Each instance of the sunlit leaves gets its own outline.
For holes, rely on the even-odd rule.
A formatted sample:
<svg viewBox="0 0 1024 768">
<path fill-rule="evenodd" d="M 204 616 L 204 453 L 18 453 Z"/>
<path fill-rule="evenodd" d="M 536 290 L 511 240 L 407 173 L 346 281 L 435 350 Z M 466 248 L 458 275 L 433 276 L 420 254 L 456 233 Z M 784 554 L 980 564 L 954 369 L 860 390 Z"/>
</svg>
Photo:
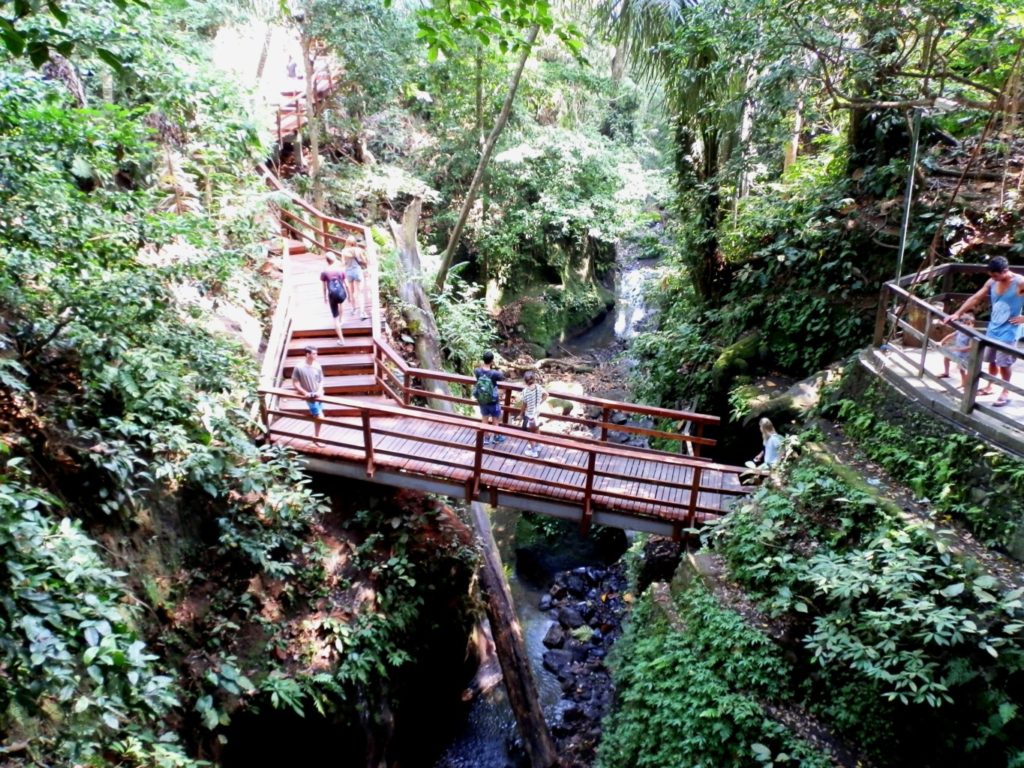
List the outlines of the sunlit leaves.
<svg viewBox="0 0 1024 768">
<path fill-rule="evenodd" d="M 64 0 L 6 0 L 0 4 L 0 42 L 10 55 L 16 57 L 27 56 L 34 66 L 40 67 L 50 59 L 51 50 L 67 57 L 83 41 L 75 28 L 69 25 L 70 18 L 65 6 L 69 4 Z M 131 4 L 146 7 L 144 0 L 108 0 L 109 5 L 122 12 Z M 97 54 L 115 68 L 120 68 L 120 59 L 108 50 L 99 48 Z M 51 20 L 57 22 L 58 26 L 52 26 Z M 106 12 L 114 12 L 108 7 Z"/>
<path fill-rule="evenodd" d="M 434 0 L 418 12 L 418 37 L 428 45 L 428 58 L 433 62 L 441 52 L 450 56 L 458 49 L 461 39 L 468 38 L 485 47 L 493 45 L 503 53 L 517 50 L 525 44 L 527 31 L 535 26 L 545 33 L 555 33 L 577 55 L 581 49 L 581 34 L 575 24 L 558 21 L 554 18 L 549 0 L 457 0 L 451 3 L 444 0 Z"/>
</svg>

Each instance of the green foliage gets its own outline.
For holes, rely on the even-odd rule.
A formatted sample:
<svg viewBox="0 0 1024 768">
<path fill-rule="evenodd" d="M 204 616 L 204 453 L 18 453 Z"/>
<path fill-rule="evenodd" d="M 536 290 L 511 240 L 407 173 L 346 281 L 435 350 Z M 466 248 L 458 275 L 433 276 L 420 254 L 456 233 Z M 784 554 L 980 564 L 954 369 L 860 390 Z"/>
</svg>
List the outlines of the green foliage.
<svg viewBox="0 0 1024 768">
<path fill-rule="evenodd" d="M 889 260 L 867 241 L 869 233 L 856 225 L 847 181 L 837 176 L 837 149 L 831 141 L 823 142 L 822 155 L 798 163 L 781 182 L 739 203 L 736 217 L 725 220 L 715 235 L 734 276 L 718 305 L 701 304 L 690 281 L 692 256 L 703 247 L 704 232 L 695 212 L 685 216 L 679 229 L 680 241 L 669 257 L 657 304 L 663 308 L 658 330 L 639 335 L 633 346 L 641 363 L 636 380 L 647 401 L 668 403 L 696 398 L 711 406 L 709 396 L 725 400 L 732 379 L 716 376 L 712 368 L 720 352 L 752 332 L 759 333 L 758 350 L 744 376 L 779 370 L 803 376 L 864 345 L 871 333 L 879 281 L 891 277 Z M 698 205 L 692 195 L 684 197 L 683 209 L 694 211 Z"/>
<path fill-rule="evenodd" d="M 210 727 L 226 722 L 230 701 L 255 692 L 234 658 L 221 652 L 251 610 L 242 596 L 226 602 L 239 612 L 213 619 L 201 641 L 169 633 L 161 649 L 196 644 L 214 660 L 194 702 L 179 694 L 172 660 L 151 654 L 131 594 L 76 520 L 125 544 L 132 557 L 160 559 L 130 540 L 178 505 L 191 515 L 190 546 L 199 546 L 222 578 L 281 577 L 296 571 L 310 523 L 323 509 L 293 457 L 277 449 L 259 449 L 253 444 L 252 395 L 254 368 L 251 355 L 223 333 L 217 314 L 224 302 L 259 313 L 261 286 L 250 267 L 264 233 L 265 194 L 249 169 L 254 133 L 241 117 L 239 99 L 201 65 L 191 66 L 185 37 L 177 39 L 171 6 L 160 5 L 160 12 L 126 11 L 137 24 L 129 29 L 110 16 L 87 16 L 97 3 L 68 6 L 82 39 L 101 38 L 132 66 L 114 81 L 118 103 L 78 109 L 60 80 L 45 80 L 12 64 L 0 66 L 0 154 L 5 172 L 0 188 L 0 393 L 7 419 L 0 444 L 17 456 L 2 474 L 0 579 L 9 598 L 0 605 L 0 724 L 5 733 L 28 735 L 33 762 L 156 766 L 192 766 L 165 729 L 181 721 L 179 699 Z M 137 578 L 154 593 L 149 560 Z"/>
<path fill-rule="evenodd" d="M 664 606 L 658 605 L 649 591 L 636 603 L 623 637 L 617 642 L 611 658 L 617 694 L 616 707 L 603 724 L 604 731 L 596 764 L 599 768 L 682 765 L 711 767 L 786 764 L 793 760 L 804 766 L 827 766 L 830 761 L 765 715 L 760 702 L 782 697 L 791 672 L 780 651 L 768 639 L 745 624 L 742 617 L 723 608 L 697 581 L 675 595 L 671 610 L 678 611 L 679 625 L 667 620 Z"/>
<path fill-rule="evenodd" d="M 410 14 L 390 11 L 378 0 L 309 0 L 304 22 L 309 36 L 332 46 L 342 64 L 344 84 L 337 90 L 337 98 L 344 109 L 343 129 L 358 130 L 361 118 L 387 105 L 400 93 L 414 67 L 412 56 L 415 50 L 415 28 Z M 330 117 L 336 119 L 339 113 L 333 109 Z"/>
<path fill-rule="evenodd" d="M 920 429 L 920 422 L 904 423 L 888 420 L 876 389 L 857 401 L 845 400 L 838 403 L 838 413 L 846 431 L 871 458 L 877 461 L 920 497 L 930 499 L 938 512 L 961 520 L 983 541 L 991 545 L 1006 546 L 1016 534 L 1024 518 L 1024 506 L 1018 501 L 1024 491 L 1024 463 L 999 451 L 992 450 L 985 442 L 945 428 L 931 431 Z M 982 478 L 987 489 L 973 481 Z"/>
<path fill-rule="evenodd" d="M 81 47 L 82 39 L 77 30 L 69 25 L 69 3 L 56 0 L 46 0 L 44 9 L 42 0 L 13 0 L 2 4 L 11 6 L 10 13 L 0 14 L 0 40 L 9 55 L 16 57 L 25 56 L 38 68 L 51 59 L 51 52 L 70 57 L 77 45 Z M 145 5 L 144 0 L 110 0 L 100 6 L 104 12 L 109 13 L 125 10 L 132 3 Z M 93 51 L 103 60 L 112 66 L 120 67 L 120 60 L 106 48 L 93 47 Z M 51 18 L 58 23 L 59 27 L 52 26 Z"/>
<path fill-rule="evenodd" d="M 487 48 L 494 41 L 502 53 L 520 48 L 528 30 L 535 26 L 547 33 L 554 33 L 574 54 L 581 50 L 581 33 L 573 23 L 558 23 L 553 15 L 550 0 L 468 0 L 456 2 L 432 2 L 418 11 L 418 37 L 428 44 L 428 60 L 434 61 L 442 51 L 450 57 L 461 47 L 459 37 L 463 36 Z"/>
<path fill-rule="evenodd" d="M 112 569 L 99 555 L 95 544 L 71 518 L 52 519 L 57 501 L 32 487 L 21 459 L 4 456 L 0 478 L 0 575 L 4 596 L 0 604 L 0 660 L 5 672 L 0 682 L 0 726 L 11 735 L 30 727 L 25 717 L 51 721 L 60 735 L 37 731 L 28 749 L 36 760 L 53 750 L 73 762 L 97 760 L 114 734 L 126 739 L 124 750 L 133 756 L 125 765 L 192 765 L 163 731 L 163 720 L 178 703 L 174 679 L 162 672 L 138 633 L 136 611 L 130 606 L 121 573 Z"/>
<path fill-rule="evenodd" d="M 493 321 L 488 310 L 485 298 L 479 287 L 464 281 L 454 269 L 449 275 L 442 292 L 431 299 L 440 338 L 440 343 L 452 368 L 458 371 L 471 371 L 481 359 L 484 352 L 494 347 L 497 339 Z"/>
<path fill-rule="evenodd" d="M 1019 723 L 996 719 L 1000 710 L 1021 705 L 1011 682 L 1024 666 L 1022 590 L 1007 590 L 971 562 L 954 557 L 933 526 L 907 520 L 874 504 L 870 497 L 845 485 L 829 472 L 805 460 L 794 469 L 787 488 L 761 490 L 751 503 L 732 513 L 710 535 L 710 540 L 728 563 L 731 575 L 776 615 L 785 616 L 805 653 L 800 662 L 809 668 L 818 667 L 807 688 L 808 705 L 827 715 L 847 738 L 891 759 L 895 750 L 919 760 L 946 750 L 971 753 L 974 765 L 1007 759 L 1014 753 L 1011 746 L 1019 736 Z M 956 710 L 955 727 L 944 712 L 947 706 Z M 927 740 L 914 740 L 914 733 L 931 733 Z"/>
<path fill-rule="evenodd" d="M 538 282 L 538 278 L 560 283 L 603 275 L 612 264 L 612 244 L 626 222 L 626 206 L 614 198 L 622 183 L 620 151 L 609 141 L 572 132 L 547 130 L 534 132 L 531 137 L 497 155 L 490 167 L 487 216 L 467 234 L 476 242 L 483 273 L 503 286 L 520 286 Z"/>
</svg>

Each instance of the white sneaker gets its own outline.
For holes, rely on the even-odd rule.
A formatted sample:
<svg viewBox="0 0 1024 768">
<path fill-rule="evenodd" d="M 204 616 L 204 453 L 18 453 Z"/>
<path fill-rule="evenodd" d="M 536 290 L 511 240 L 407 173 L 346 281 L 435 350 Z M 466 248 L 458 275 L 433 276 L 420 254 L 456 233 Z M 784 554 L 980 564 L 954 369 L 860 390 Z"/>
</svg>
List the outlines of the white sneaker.
<svg viewBox="0 0 1024 768">
<path fill-rule="evenodd" d="M 526 448 L 524 452 L 525 456 L 533 458 L 537 458 L 539 456 L 538 452 L 530 448 Z"/>
</svg>

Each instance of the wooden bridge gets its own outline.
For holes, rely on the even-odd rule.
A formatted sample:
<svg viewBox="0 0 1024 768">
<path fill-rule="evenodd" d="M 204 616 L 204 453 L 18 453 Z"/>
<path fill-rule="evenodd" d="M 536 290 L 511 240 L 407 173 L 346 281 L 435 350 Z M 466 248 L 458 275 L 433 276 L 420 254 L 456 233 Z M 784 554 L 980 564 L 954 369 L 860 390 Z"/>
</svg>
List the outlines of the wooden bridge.
<svg viewBox="0 0 1024 768">
<path fill-rule="evenodd" d="M 378 300 L 378 261 L 375 246 L 367 228 L 324 215 L 284 190 L 269 173 L 267 181 L 278 189 L 278 214 L 285 234 L 282 238 L 283 282 L 262 369 L 261 414 L 270 441 L 299 451 L 312 471 L 524 509 L 577 521 L 584 532 L 594 523 L 679 537 L 727 511 L 734 500 L 752 490 L 738 478 L 745 468 L 716 464 L 702 457 L 716 442 L 705 433 L 719 424 L 717 417 L 557 392 L 552 397 L 572 406 L 542 414 L 541 432 L 531 437 L 542 449 L 538 459 L 524 455 L 525 433 L 517 428 L 519 410 L 514 399 L 522 385 L 501 381 L 502 424 L 492 427 L 480 422 L 470 393 L 474 378 L 410 366 L 387 340 Z M 366 272 L 372 304 L 344 317 L 344 342 L 337 340 L 319 277 L 326 251 L 339 252 L 346 237 L 353 234 L 367 250 L 370 264 Z M 316 347 L 325 378 L 324 416 L 318 440 L 314 438 L 314 419 L 291 385 L 291 374 L 308 344 Z M 613 439 L 640 435 L 675 446 L 676 452 L 622 446 Z M 456 414 L 425 408 L 428 399 L 452 402 Z M 438 390 L 439 382 L 447 384 L 449 395 Z M 488 436 L 505 438 L 499 442 L 484 441 Z"/>
</svg>

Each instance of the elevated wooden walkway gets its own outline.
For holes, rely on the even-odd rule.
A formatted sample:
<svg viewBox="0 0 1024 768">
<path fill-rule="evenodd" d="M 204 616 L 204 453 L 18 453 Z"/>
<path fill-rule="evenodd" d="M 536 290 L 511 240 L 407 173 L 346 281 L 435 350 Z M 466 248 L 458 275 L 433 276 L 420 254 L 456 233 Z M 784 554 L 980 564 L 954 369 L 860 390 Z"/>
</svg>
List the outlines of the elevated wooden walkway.
<svg viewBox="0 0 1024 768">
<path fill-rule="evenodd" d="M 515 396 L 522 385 L 501 381 L 502 425 L 491 428 L 480 421 L 470 393 L 473 378 L 412 367 L 386 342 L 378 300 L 378 258 L 367 228 L 325 216 L 277 186 L 282 200 L 278 212 L 284 231 L 284 279 L 262 370 L 261 411 L 269 440 L 301 453 L 312 471 L 509 506 L 578 521 L 583 531 L 595 523 L 680 537 L 727 511 L 734 500 L 752 490 L 738 478 L 745 468 L 715 464 L 700 456 L 716 442 L 704 433 L 719 423 L 716 417 L 555 392 L 551 395 L 577 406 L 572 413 L 553 411 L 543 414 L 541 432 L 532 437 L 542 450 L 539 459 L 525 456 L 525 433 L 520 430 Z M 371 305 L 345 315 L 343 344 L 336 338 L 320 279 L 325 250 L 339 251 L 347 235 L 354 234 L 368 252 Z M 316 347 L 325 378 L 324 415 L 318 440 L 306 401 L 296 396 L 290 379 L 308 344 Z M 652 437 L 673 443 L 680 452 L 624 447 L 611 441 L 622 433 Z M 427 397 L 452 401 L 457 414 L 431 410 L 424 406 Z M 590 438 L 553 433 L 559 425 L 585 429 Z M 429 383 L 444 381 L 453 394 L 439 396 Z M 664 429 L 648 426 L 652 422 L 667 425 Z"/>
<path fill-rule="evenodd" d="M 943 324 L 947 317 L 984 283 L 988 276 L 984 264 L 943 264 L 883 285 L 879 306 L 873 347 L 861 355 L 861 363 L 908 397 L 957 425 L 960 429 L 1008 452 L 1024 457 L 1024 389 L 1019 382 L 1021 365 L 1014 365 L 1009 383 L 988 372 L 983 356 L 992 348 L 1010 355 L 1016 361 L 1024 356 L 1019 344 L 1005 344 L 986 337 L 982 321 L 973 328 L 956 322 L 952 327 Z M 956 329 L 971 339 L 971 348 L 965 355 L 967 386 L 962 389 L 958 363 L 951 351 L 939 343 Z M 1009 403 L 997 407 L 998 396 L 1005 387 L 1009 393 Z M 943 376 L 945 361 L 949 361 L 950 377 Z M 1024 267 L 1010 266 L 1013 272 L 1024 275 Z M 977 309 L 983 314 L 987 308 L 987 302 Z M 986 388 L 992 388 L 991 394 L 983 394 Z"/>
</svg>

